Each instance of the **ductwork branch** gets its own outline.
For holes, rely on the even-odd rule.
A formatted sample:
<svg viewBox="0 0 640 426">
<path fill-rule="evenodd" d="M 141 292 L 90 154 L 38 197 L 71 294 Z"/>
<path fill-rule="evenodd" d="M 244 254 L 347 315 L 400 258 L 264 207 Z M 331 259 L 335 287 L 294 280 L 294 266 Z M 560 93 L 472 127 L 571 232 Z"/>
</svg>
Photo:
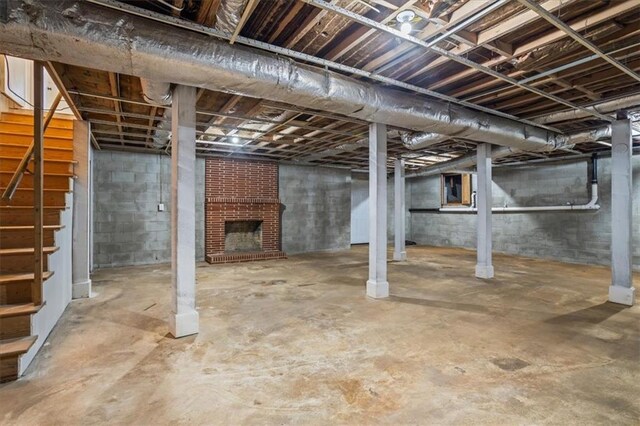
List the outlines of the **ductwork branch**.
<svg viewBox="0 0 640 426">
<path fill-rule="evenodd" d="M 419 177 L 430 176 L 439 174 L 454 170 L 460 170 L 469 168 L 475 166 L 477 161 L 477 157 L 476 153 L 471 153 L 455 159 L 435 164 L 413 172 L 407 173 L 405 177 Z M 611 137 L 611 126 L 605 126 L 596 129 L 563 136 L 566 148 L 571 148 L 576 144 L 594 142 Z M 502 158 L 517 153 L 522 153 L 522 151 L 513 149 L 508 147 L 497 147 L 492 150 L 492 159 Z"/>
<path fill-rule="evenodd" d="M 404 146 L 409 149 L 413 150 L 422 149 L 444 142 L 452 138 L 450 136 L 429 132 L 420 132 L 414 133 L 406 132 L 402 132 L 400 135 Z"/>
<path fill-rule="evenodd" d="M 143 98 L 149 103 L 154 105 L 165 106 L 171 105 L 172 99 L 171 84 L 167 82 L 162 82 L 141 78 L 140 80 Z"/>
<path fill-rule="evenodd" d="M 216 13 L 215 29 L 231 34 L 234 32 L 240 22 L 241 16 L 246 6 L 248 0 L 222 0 Z"/>
</svg>

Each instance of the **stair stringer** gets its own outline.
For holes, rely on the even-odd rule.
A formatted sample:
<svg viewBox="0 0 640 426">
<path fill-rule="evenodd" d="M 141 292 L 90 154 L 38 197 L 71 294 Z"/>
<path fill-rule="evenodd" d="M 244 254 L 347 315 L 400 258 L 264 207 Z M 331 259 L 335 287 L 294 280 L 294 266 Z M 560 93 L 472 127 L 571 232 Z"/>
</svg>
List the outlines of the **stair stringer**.
<svg viewBox="0 0 640 426">
<path fill-rule="evenodd" d="M 29 350 L 19 359 L 19 375 L 21 376 L 29 366 L 46 340 L 48 336 L 62 315 L 72 298 L 72 241 L 73 193 L 69 192 L 65 197 L 66 209 L 61 211 L 60 223 L 64 227 L 55 232 L 55 245 L 60 249 L 48 257 L 49 270 L 56 273 L 43 284 L 43 300 L 47 303 L 32 317 L 31 328 L 31 335 L 37 335 L 38 339 Z"/>
</svg>

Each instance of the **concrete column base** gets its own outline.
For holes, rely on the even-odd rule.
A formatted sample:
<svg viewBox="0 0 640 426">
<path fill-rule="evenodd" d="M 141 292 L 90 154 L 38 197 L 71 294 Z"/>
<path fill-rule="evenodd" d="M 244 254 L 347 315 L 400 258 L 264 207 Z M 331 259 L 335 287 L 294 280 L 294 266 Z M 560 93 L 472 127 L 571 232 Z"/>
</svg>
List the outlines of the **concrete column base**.
<svg viewBox="0 0 640 426">
<path fill-rule="evenodd" d="M 190 312 L 179 314 L 172 313 L 170 316 L 169 325 L 170 333 L 176 338 L 183 337 L 199 333 L 199 316 L 198 311 L 194 310 Z"/>
<path fill-rule="evenodd" d="M 478 278 L 485 279 L 489 279 L 494 277 L 494 270 L 493 266 L 481 265 L 476 265 L 475 270 L 475 276 Z"/>
<path fill-rule="evenodd" d="M 385 298 L 389 296 L 389 283 L 386 281 L 382 282 L 378 282 L 370 280 L 368 280 L 366 284 L 366 293 L 368 297 L 375 298 Z"/>
<path fill-rule="evenodd" d="M 399 253 L 394 253 L 393 260 L 396 261 L 405 261 L 407 260 L 407 256 L 406 251 L 403 251 Z"/>
<path fill-rule="evenodd" d="M 86 281 L 77 282 L 72 284 L 72 299 L 88 298 L 92 297 L 91 296 L 91 281 L 90 279 Z"/>
<path fill-rule="evenodd" d="M 626 287 L 613 285 L 609 287 L 609 296 L 608 300 L 611 302 L 625 305 L 630 306 L 634 306 L 635 296 L 635 287 Z"/>
</svg>

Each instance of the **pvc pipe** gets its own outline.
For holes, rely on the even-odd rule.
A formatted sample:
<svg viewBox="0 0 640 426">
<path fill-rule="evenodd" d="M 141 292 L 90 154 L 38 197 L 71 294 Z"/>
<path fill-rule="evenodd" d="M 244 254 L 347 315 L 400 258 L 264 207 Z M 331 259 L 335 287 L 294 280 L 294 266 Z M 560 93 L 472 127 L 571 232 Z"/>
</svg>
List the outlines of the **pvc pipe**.
<svg viewBox="0 0 640 426">
<path fill-rule="evenodd" d="M 585 204 L 577 205 L 569 204 L 565 205 L 547 206 L 514 207 L 493 207 L 491 212 L 506 213 L 535 212 L 546 211 L 572 211 L 599 210 L 601 205 L 597 204 L 598 198 L 598 183 L 591 184 L 591 198 L 589 202 Z M 448 208 L 440 208 L 439 211 L 449 213 L 464 213 L 477 212 L 477 207 L 470 207 L 454 208 L 450 207 Z"/>
</svg>

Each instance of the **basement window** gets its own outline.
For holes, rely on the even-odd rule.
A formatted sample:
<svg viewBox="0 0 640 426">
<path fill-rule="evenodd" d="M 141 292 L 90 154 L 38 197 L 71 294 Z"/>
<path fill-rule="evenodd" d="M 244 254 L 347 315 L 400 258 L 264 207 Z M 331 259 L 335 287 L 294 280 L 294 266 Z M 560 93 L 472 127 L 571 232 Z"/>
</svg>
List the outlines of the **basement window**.
<svg viewBox="0 0 640 426">
<path fill-rule="evenodd" d="M 472 196 L 471 173 L 449 173 L 441 175 L 441 205 L 444 207 L 452 207 L 471 206 L 472 202 Z"/>
</svg>

